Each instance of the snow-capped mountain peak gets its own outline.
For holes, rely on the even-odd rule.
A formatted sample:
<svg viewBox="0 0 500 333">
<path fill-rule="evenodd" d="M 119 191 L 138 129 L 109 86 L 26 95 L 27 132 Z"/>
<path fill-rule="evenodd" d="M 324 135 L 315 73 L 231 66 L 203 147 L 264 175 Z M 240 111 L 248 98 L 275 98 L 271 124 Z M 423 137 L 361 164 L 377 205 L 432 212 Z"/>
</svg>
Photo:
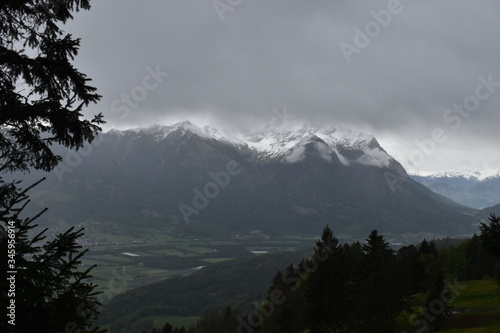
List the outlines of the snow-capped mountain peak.
<svg viewBox="0 0 500 333">
<path fill-rule="evenodd" d="M 259 160 L 274 160 L 289 163 L 299 162 L 306 158 L 306 146 L 310 145 L 319 157 L 328 162 L 333 162 L 335 155 L 342 164 L 347 165 L 354 163 L 373 166 L 386 167 L 394 160 L 380 146 L 373 136 L 338 125 L 328 125 L 321 127 L 316 127 L 308 125 L 294 125 L 277 127 L 267 126 L 246 135 L 236 135 L 220 130 L 217 126 L 211 125 L 201 127 L 189 121 L 186 121 L 167 126 L 153 125 L 146 128 L 139 128 L 128 130 L 124 132 L 139 136 L 146 135 L 152 136 L 156 142 L 160 142 L 172 133 L 176 132 L 182 135 L 195 135 L 201 138 L 215 140 L 247 150 L 251 149 Z M 109 132 L 116 133 L 115 129 Z"/>
<path fill-rule="evenodd" d="M 288 128 L 280 127 L 265 127 L 244 138 L 249 147 L 257 151 L 260 159 L 279 159 L 285 162 L 292 163 L 300 161 L 305 158 L 305 145 L 312 143 L 316 151 L 320 157 L 329 162 L 333 161 L 332 154 L 336 155 L 342 164 L 347 165 L 352 162 L 362 164 L 376 166 L 388 166 L 392 159 L 379 145 L 373 136 L 361 132 L 355 131 L 340 125 L 327 125 L 319 128 L 307 125 L 302 125 Z M 353 150 L 358 151 L 358 157 L 354 159 L 348 159 L 342 152 Z"/>
</svg>

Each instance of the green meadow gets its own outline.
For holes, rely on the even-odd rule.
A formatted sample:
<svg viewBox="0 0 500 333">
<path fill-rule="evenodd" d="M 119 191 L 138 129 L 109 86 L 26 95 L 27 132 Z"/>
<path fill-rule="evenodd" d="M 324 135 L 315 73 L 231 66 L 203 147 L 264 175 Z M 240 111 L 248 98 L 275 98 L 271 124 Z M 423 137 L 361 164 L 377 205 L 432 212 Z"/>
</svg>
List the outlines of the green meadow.
<svg viewBox="0 0 500 333">
<path fill-rule="evenodd" d="M 500 291 L 497 282 L 489 279 L 483 280 L 460 282 L 467 287 L 456 299 L 456 300 L 450 304 L 453 308 L 454 313 L 450 319 L 445 325 L 446 329 L 441 332 L 446 333 L 496 333 L 500 332 Z"/>
</svg>

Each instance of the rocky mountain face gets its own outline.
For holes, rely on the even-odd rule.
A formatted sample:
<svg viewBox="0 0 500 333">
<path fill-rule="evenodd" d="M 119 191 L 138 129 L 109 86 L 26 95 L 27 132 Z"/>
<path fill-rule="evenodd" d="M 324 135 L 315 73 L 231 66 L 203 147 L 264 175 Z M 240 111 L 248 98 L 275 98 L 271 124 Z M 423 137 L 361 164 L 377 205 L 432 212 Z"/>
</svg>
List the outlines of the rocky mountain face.
<svg viewBox="0 0 500 333">
<path fill-rule="evenodd" d="M 500 170 L 492 169 L 486 169 L 482 170 L 475 170 L 463 172 L 440 172 L 411 175 L 412 178 L 428 187 L 435 192 L 451 199 L 461 204 L 474 208 L 481 209 L 495 205 L 500 203 Z"/>
<path fill-rule="evenodd" d="M 409 233 L 428 232 L 450 235 L 474 232 L 475 218 L 471 217 L 473 211 L 435 193 L 410 178 L 400 164 L 385 152 L 374 137 L 338 126 L 282 128 L 264 128 L 247 136 L 236 137 L 224 134 L 214 127 L 198 127 L 188 121 L 170 126 L 160 126 L 122 131 L 112 130 L 103 134 L 91 145 L 77 152 L 60 151 L 63 161 L 32 194 L 34 209 L 47 206 L 51 209 L 43 216 L 44 222 L 63 225 L 76 224 L 86 221 L 108 221 L 119 224 L 125 228 L 161 228 L 168 226 L 194 237 L 248 232 L 257 229 L 268 234 L 303 233 L 315 235 L 328 223 L 342 237 L 365 237 L 373 228 L 385 233 Z M 33 173 L 27 177 L 35 180 L 41 174 Z"/>
</svg>

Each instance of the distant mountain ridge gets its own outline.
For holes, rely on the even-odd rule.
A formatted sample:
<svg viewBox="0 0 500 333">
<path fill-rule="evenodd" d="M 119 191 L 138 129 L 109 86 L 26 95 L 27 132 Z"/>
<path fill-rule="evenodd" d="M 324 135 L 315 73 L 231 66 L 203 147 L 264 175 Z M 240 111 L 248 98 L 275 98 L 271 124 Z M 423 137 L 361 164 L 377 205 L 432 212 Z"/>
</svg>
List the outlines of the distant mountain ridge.
<svg viewBox="0 0 500 333">
<path fill-rule="evenodd" d="M 429 171 L 411 172 L 410 175 L 425 177 L 434 179 L 449 178 L 461 178 L 466 179 L 472 181 L 483 181 L 489 179 L 496 178 L 500 177 L 500 169 L 470 169 L 472 170 L 460 171 L 453 170 L 445 171 Z"/>
<path fill-rule="evenodd" d="M 384 150 L 373 136 L 337 126 L 322 126 L 266 127 L 244 136 L 228 136 L 213 126 L 199 127 L 187 121 L 169 126 L 153 126 L 122 131 L 112 130 L 100 135 L 97 143 L 83 149 L 81 153 L 61 151 L 64 160 L 38 189 L 33 201 L 40 207 L 50 207 L 45 219 L 63 225 L 80 223 L 84 221 L 108 221 L 127 228 L 147 227 L 174 230 L 179 233 L 196 237 L 211 235 L 229 235 L 258 229 L 268 234 L 296 232 L 314 234 L 328 223 L 340 237 L 363 237 L 373 229 L 388 233 L 410 233 L 427 232 L 452 235 L 474 232 L 476 220 L 471 215 L 474 211 L 436 194 L 410 178 L 399 163 Z M 388 175 L 396 176 L 396 182 L 388 184 Z"/>
<path fill-rule="evenodd" d="M 492 206 L 500 203 L 500 170 L 496 169 L 475 169 L 477 170 L 461 171 L 421 172 L 409 175 L 414 179 L 437 193 L 445 196 L 461 204 L 479 209 Z"/>
</svg>

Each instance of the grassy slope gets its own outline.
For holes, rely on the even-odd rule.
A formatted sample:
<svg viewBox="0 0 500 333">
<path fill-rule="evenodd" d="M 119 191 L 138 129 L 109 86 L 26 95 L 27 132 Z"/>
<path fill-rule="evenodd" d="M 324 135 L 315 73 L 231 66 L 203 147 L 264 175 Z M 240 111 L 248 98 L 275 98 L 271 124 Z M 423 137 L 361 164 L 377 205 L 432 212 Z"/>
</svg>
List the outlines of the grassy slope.
<svg viewBox="0 0 500 333">
<path fill-rule="evenodd" d="M 453 315 L 450 322 L 446 325 L 447 329 L 442 331 L 442 333 L 496 333 L 500 332 L 500 294 L 497 283 L 492 280 L 480 280 L 476 281 L 461 282 L 468 287 L 463 292 L 451 305 L 453 306 L 453 311 L 461 312 Z"/>
</svg>

